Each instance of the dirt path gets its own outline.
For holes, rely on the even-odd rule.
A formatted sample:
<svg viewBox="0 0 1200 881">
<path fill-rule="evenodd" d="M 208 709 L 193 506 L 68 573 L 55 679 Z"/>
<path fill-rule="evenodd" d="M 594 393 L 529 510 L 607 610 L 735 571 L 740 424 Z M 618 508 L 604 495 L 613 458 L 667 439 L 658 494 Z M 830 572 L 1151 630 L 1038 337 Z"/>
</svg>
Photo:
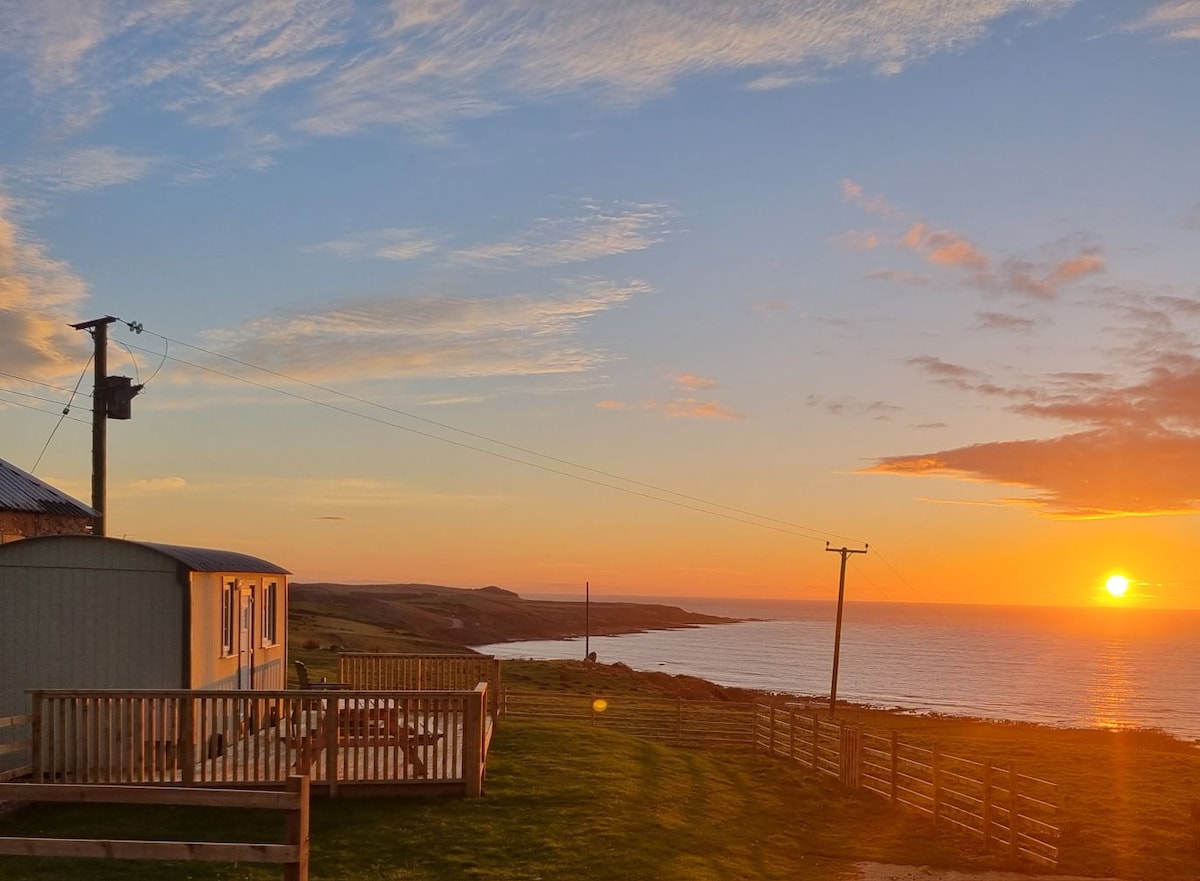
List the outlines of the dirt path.
<svg viewBox="0 0 1200 881">
<path fill-rule="evenodd" d="M 983 871 L 955 870 L 873 863 L 856 863 L 852 868 L 860 874 L 850 876 L 851 881 L 1118 881 L 1118 879 L 1101 879 L 1053 874 L 1029 874 L 995 871 Z"/>
</svg>

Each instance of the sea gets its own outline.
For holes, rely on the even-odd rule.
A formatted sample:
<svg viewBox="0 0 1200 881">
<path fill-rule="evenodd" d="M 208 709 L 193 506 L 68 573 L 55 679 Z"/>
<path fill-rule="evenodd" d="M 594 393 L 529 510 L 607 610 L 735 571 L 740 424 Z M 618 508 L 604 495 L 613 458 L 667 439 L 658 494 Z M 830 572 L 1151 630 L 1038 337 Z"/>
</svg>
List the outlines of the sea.
<svg viewBox="0 0 1200 881">
<path fill-rule="evenodd" d="M 884 603 L 847 603 L 844 609 L 837 690 L 839 700 L 915 712 L 1031 722 L 1055 726 L 1112 729 L 1156 729 L 1200 744 L 1200 611 L 1171 611 L 1113 607 L 1065 608 Z M 636 669 L 697 676 L 724 685 L 829 699 L 837 606 L 833 602 L 662 597 L 620 597 L 623 601 L 661 602 L 699 612 L 750 620 L 738 623 L 590 638 L 586 643 L 602 663 L 622 662 Z M 501 643 L 477 648 L 502 658 L 583 659 L 585 638 Z"/>
</svg>

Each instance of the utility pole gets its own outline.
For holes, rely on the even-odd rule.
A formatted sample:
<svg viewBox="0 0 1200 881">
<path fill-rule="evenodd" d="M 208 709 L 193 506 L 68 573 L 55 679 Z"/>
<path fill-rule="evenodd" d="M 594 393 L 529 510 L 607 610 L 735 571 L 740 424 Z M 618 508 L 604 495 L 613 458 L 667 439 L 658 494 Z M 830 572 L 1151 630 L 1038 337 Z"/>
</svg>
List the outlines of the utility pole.
<svg viewBox="0 0 1200 881">
<path fill-rule="evenodd" d="M 74 329 L 87 331 L 92 335 L 94 344 L 94 374 L 92 434 L 92 506 L 97 513 L 93 520 L 93 535 L 104 536 L 106 532 L 105 515 L 106 505 L 107 419 L 129 419 L 131 414 L 130 402 L 142 389 L 142 385 L 133 386 L 129 377 L 107 376 L 107 355 L 108 325 L 119 320 L 111 315 L 90 321 L 71 325 Z"/>
<path fill-rule="evenodd" d="M 830 717 L 835 716 L 835 711 L 843 611 L 845 579 L 847 559 L 851 554 L 866 554 L 869 546 L 865 544 L 863 549 L 833 548 L 826 541 L 826 552 L 840 553 L 841 559 L 837 608 L 830 702 Z"/>
<path fill-rule="evenodd" d="M 585 581 L 585 660 L 590 659 L 590 581 Z"/>
</svg>

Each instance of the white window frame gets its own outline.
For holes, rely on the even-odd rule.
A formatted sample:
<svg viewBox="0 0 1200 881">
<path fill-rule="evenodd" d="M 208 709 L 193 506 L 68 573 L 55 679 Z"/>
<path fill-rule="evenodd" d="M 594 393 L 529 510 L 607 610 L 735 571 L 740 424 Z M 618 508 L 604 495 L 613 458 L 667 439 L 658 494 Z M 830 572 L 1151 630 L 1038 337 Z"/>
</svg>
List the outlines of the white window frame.
<svg viewBox="0 0 1200 881">
<path fill-rule="evenodd" d="M 262 596 L 261 645 L 266 646 L 273 646 L 278 643 L 277 622 L 276 612 L 277 608 L 278 586 L 278 581 L 267 581 L 263 583 Z"/>
<path fill-rule="evenodd" d="M 223 658 L 233 657 L 236 652 L 236 629 L 238 624 L 237 615 L 237 610 L 239 592 L 237 580 L 233 579 L 226 579 L 222 584 L 220 615 L 221 638 L 220 655 Z"/>
</svg>

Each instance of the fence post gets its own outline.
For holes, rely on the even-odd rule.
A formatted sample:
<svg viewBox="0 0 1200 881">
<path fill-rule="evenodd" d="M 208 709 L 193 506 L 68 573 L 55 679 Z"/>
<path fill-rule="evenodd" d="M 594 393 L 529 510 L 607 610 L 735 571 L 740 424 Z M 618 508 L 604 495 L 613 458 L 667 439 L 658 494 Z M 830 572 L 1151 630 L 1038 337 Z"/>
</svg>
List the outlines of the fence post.
<svg viewBox="0 0 1200 881">
<path fill-rule="evenodd" d="M 844 788 L 848 788 L 848 782 L 849 778 L 848 771 L 849 762 L 848 755 L 848 748 L 846 732 L 846 724 L 844 720 L 839 720 L 838 725 L 839 729 L 838 746 L 838 772 L 839 782 Z"/>
<path fill-rule="evenodd" d="M 890 801 L 893 806 L 898 802 L 898 754 L 899 744 L 898 731 L 894 730 L 891 733 L 890 768 Z"/>
<path fill-rule="evenodd" d="M 677 745 L 682 745 L 683 710 L 683 702 L 682 698 L 677 698 L 677 705 L 676 730 L 676 739 Z"/>
<path fill-rule="evenodd" d="M 935 829 L 941 817 L 941 792 L 939 768 L 940 764 L 940 751 L 938 745 L 934 743 L 932 749 L 932 773 L 933 795 L 933 817 Z"/>
<path fill-rule="evenodd" d="M 180 706 L 180 727 L 179 748 L 180 762 L 182 766 L 182 785 L 188 787 L 193 786 L 195 781 L 195 728 L 194 699 L 190 696 L 182 698 Z"/>
<path fill-rule="evenodd" d="M 819 725 L 818 716 L 814 713 L 812 720 L 812 741 L 811 764 L 811 770 L 816 771 L 818 767 Z"/>
<path fill-rule="evenodd" d="M 287 822 L 286 843 L 297 847 L 297 860 L 293 863 L 288 863 L 285 868 L 285 881 L 308 881 L 309 875 L 310 827 L 310 782 L 308 776 L 292 774 L 287 778 L 287 791 L 298 795 L 298 806 L 288 813 Z"/>
<path fill-rule="evenodd" d="M 324 702 L 326 781 L 330 798 L 337 798 L 338 780 L 338 735 L 339 731 L 338 702 L 337 697 L 326 697 Z"/>
<path fill-rule="evenodd" d="M 466 797 L 478 797 L 482 795 L 482 788 L 484 767 L 483 754 L 484 710 L 486 699 L 486 692 L 474 692 L 465 700 L 464 715 L 463 772 L 464 776 L 464 793 Z"/>
<path fill-rule="evenodd" d="M 1011 860 L 1015 862 L 1018 857 L 1019 844 L 1018 839 L 1019 832 L 1018 827 L 1018 775 L 1016 765 L 1014 764 L 1010 767 L 1009 804 L 1009 855 Z"/>
<path fill-rule="evenodd" d="M 769 723 L 768 754 L 774 756 L 775 752 L 776 718 L 776 709 L 773 704 L 770 708 Z"/>
<path fill-rule="evenodd" d="M 984 837 L 983 847 L 985 853 L 990 852 L 992 823 L 992 779 L 993 769 L 992 764 L 990 760 L 984 763 L 983 776 L 982 809 L 982 821 Z"/>
<path fill-rule="evenodd" d="M 796 713 L 794 708 L 790 710 L 789 719 L 789 761 L 796 762 Z"/>
<path fill-rule="evenodd" d="M 43 782 L 42 754 L 42 691 L 32 691 L 31 696 L 31 748 L 30 763 L 32 770 L 32 780 L 37 783 Z"/>
</svg>

